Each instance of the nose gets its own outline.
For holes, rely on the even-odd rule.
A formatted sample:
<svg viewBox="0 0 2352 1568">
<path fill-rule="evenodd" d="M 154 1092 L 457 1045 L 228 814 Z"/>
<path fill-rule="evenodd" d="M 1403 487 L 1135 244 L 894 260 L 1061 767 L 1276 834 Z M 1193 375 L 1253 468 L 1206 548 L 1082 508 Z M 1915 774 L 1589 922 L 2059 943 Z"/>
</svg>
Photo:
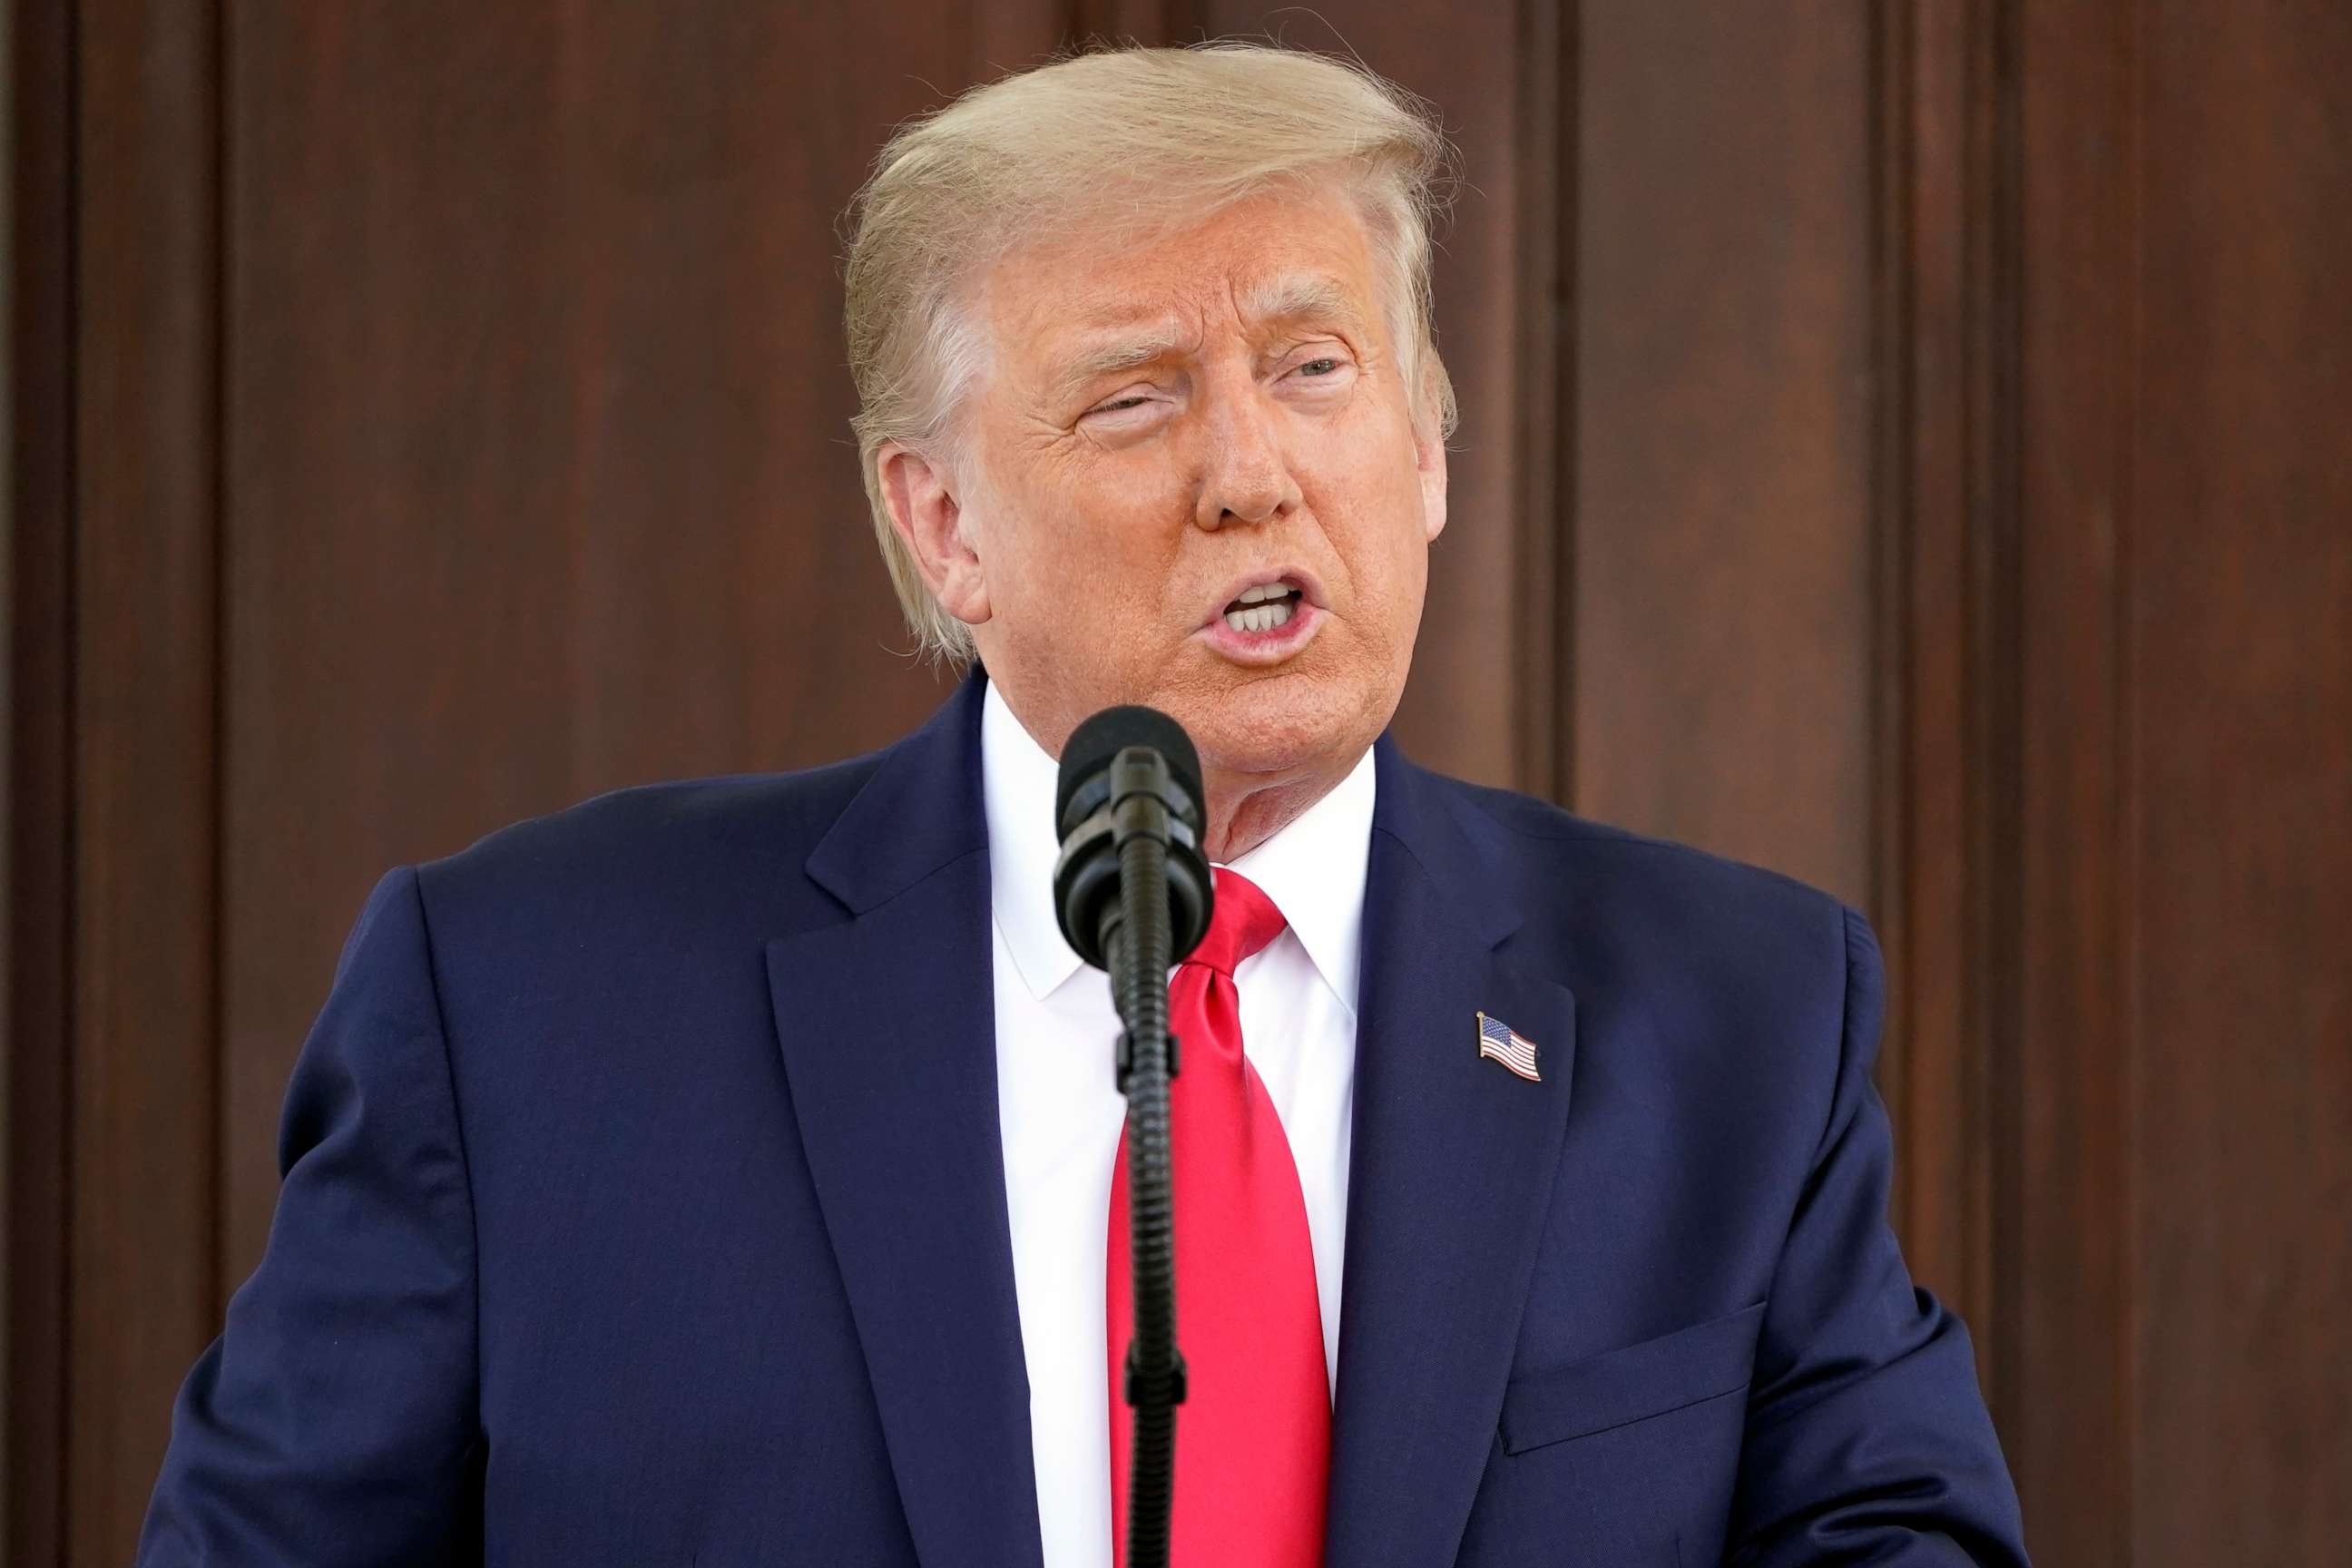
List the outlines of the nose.
<svg viewBox="0 0 2352 1568">
<path fill-rule="evenodd" d="M 1203 479 L 1198 499 L 1196 522 L 1207 531 L 1236 524 L 1262 524 L 1287 513 L 1301 504 L 1302 497 L 1279 441 L 1273 411 L 1265 406 L 1263 394 L 1253 386 L 1218 398 L 1218 415 L 1206 422 Z"/>
</svg>

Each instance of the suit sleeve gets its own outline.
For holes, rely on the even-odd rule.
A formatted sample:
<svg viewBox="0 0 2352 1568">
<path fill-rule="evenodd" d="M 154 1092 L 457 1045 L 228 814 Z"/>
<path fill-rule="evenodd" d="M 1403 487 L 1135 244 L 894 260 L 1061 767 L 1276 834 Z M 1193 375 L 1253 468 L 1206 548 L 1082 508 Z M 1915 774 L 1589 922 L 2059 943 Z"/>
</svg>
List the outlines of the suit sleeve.
<svg viewBox="0 0 2352 1568">
<path fill-rule="evenodd" d="M 444 1562 L 478 1552 L 475 1241 L 468 1177 L 416 875 L 405 868 L 387 875 L 372 894 L 344 950 L 331 994 L 301 1052 L 289 1084 L 279 1135 L 280 1193 L 263 1261 L 229 1302 L 225 1331 L 198 1359 L 175 1402 L 170 1439 L 136 1557 L 143 1568 L 218 1563 L 344 1565 Z"/>
<path fill-rule="evenodd" d="M 1893 1155 L 1887 1117 L 1870 1079 L 1884 1010 L 1883 966 L 1876 939 L 1861 915 L 1843 910 L 1846 981 L 1840 1057 L 1830 1117 L 1778 1264 L 1758 1352 L 1728 1558 L 1744 1568 L 1853 1563 L 2021 1565 L 2025 1562 L 2017 1499 L 1978 1385 L 1970 1342 L 1962 1322 L 1911 1280 L 1885 1217 Z"/>
</svg>

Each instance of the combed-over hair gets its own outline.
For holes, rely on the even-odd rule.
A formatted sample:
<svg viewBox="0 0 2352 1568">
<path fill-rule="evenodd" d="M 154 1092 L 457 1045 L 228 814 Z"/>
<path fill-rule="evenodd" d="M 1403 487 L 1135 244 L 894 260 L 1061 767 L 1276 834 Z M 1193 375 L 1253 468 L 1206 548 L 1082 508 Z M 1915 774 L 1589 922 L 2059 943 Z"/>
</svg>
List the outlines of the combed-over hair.
<svg viewBox="0 0 2352 1568">
<path fill-rule="evenodd" d="M 938 605 L 888 516 L 874 458 L 890 441 L 947 463 L 961 399 L 984 363 L 988 346 L 970 308 L 978 279 L 1013 244 L 1107 220 L 1148 226 L 1199 217 L 1284 184 L 1337 179 L 1356 195 L 1384 277 L 1388 321 L 1417 422 L 1442 440 L 1454 427 L 1454 395 L 1434 346 L 1431 289 L 1431 226 L 1449 190 L 1454 153 L 1431 107 L 1359 64 L 1268 44 L 1221 40 L 1186 47 L 1116 47 L 1069 56 L 968 90 L 940 110 L 900 125 L 883 148 L 849 211 L 845 312 L 849 362 L 861 406 L 853 419 L 874 526 L 899 601 L 920 649 L 959 665 L 973 656 L 970 629 Z"/>
</svg>

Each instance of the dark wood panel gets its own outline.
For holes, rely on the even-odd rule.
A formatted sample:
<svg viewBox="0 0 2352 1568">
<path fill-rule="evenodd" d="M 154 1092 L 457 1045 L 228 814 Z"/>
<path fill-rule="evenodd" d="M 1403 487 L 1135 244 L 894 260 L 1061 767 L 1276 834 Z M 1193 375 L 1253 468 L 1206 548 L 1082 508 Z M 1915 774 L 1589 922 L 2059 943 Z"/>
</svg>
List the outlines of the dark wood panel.
<svg viewBox="0 0 2352 1568">
<path fill-rule="evenodd" d="M 1213 36 L 1206 22 L 1207 0 L 1073 0 L 1067 9 L 1069 39 L 1076 45 L 1104 41 L 1129 41 L 1150 45 L 1181 44 Z"/>
<path fill-rule="evenodd" d="M 5 58 L 11 204 L 7 223 L 7 539 L 0 575 L 0 617 L 5 617 L 5 667 L 0 673 L 0 785 L 6 818 L 0 851 L 0 1557 L 13 1563 L 52 1563 L 62 1556 L 65 1518 L 68 1192 L 72 974 L 72 407 L 70 403 L 72 219 L 69 21 L 64 0 L 16 6 L 9 19 Z"/>
<path fill-rule="evenodd" d="M 2042 1560 L 2096 1567 L 2137 1561 L 2128 1524 L 2135 1448 L 2141 1427 L 2128 1377 L 2134 1316 L 2126 1281 L 2133 1218 L 2125 1169 L 2132 1042 L 2117 947 L 2130 928 L 2123 816 L 2130 810 L 2119 656 L 2129 616 L 2120 599 L 2118 529 L 2127 521 L 2134 258 L 2128 205 L 2131 5 L 2085 0 L 2021 8 L 2016 40 L 2021 278 L 2015 419 L 2021 454 L 2014 563 L 2021 663 L 2014 795 L 2016 891 L 2000 923 L 2016 935 L 2019 1040 L 2017 1182 L 2023 1192 L 2001 1327 L 2021 1393 L 2007 1429 L 2033 1546 Z"/>
<path fill-rule="evenodd" d="M 1865 902 L 1871 874 L 1871 167 L 1866 142 L 1872 81 L 1864 7 L 1811 5 L 1797 26 L 1781 7 L 1660 6 L 1646 0 L 1591 0 L 1578 21 L 1576 309 L 1573 666 L 1574 804 L 1590 814 L 1770 865 Z"/>
<path fill-rule="evenodd" d="M 1575 773 L 1577 727 L 1570 660 L 1575 645 L 1575 559 L 1566 497 L 1576 470 L 1576 266 L 1581 227 L 1576 137 L 1580 6 L 1553 0 L 1521 0 L 1516 48 L 1519 63 L 1513 162 L 1518 192 L 1513 298 L 1507 303 L 1515 341 L 1513 402 L 1514 514 L 1517 529 L 1515 660 L 1517 766 L 1513 787 L 1568 804 Z"/>
<path fill-rule="evenodd" d="M 107 174 L 77 181 L 75 616 L 75 905 L 69 1277 L 75 1327 L 68 1335 L 68 1548 L 76 1564 L 128 1561 L 165 1441 L 171 1396 L 215 1326 L 216 822 L 217 338 L 216 17 L 210 5 L 106 0 L 78 8 L 78 166 Z"/>
<path fill-rule="evenodd" d="M 1997 1418 L 2003 1414 L 1993 1220 L 2000 1158 L 1992 1094 L 2012 1032 L 1996 1027 L 1996 820 L 1988 786 L 2012 761 L 2000 747 L 2000 703 L 2015 680 L 2013 640 L 1989 634 L 2012 611 L 1993 566 L 2013 488 L 2009 444 L 1998 438 L 1996 378 L 2012 327 L 1997 268 L 2012 191 L 1999 179 L 1993 5 L 1873 8 L 1877 95 L 1873 136 L 1876 169 L 1876 615 L 1874 909 L 1888 966 L 1890 999 L 1878 1073 L 1900 1152 L 1893 1209 L 1914 1276 L 1967 1318 Z"/>
<path fill-rule="evenodd" d="M 233 39 L 227 904 L 227 1278 L 234 1283 L 257 1258 L 276 1186 L 268 1135 L 292 1056 L 322 994 L 340 938 L 371 880 L 390 864 L 451 851 L 499 825 L 614 786 L 659 777 L 810 763 L 878 745 L 919 722 L 945 688 L 912 660 L 875 552 L 846 420 L 853 405 L 840 342 L 835 221 L 890 124 L 1054 39 L 1043 7 L 971 21 L 965 6 L 648 8 L 442 5 L 362 8 L 280 7 L 241 12 Z"/>
<path fill-rule="evenodd" d="M 905 660 L 848 445 L 834 221 L 889 123 L 1082 30 L 1171 39 L 1237 29 L 1352 50 L 1442 105 L 1468 175 L 1439 265 L 1440 330 L 1465 408 L 1419 666 L 1399 726 L 1423 760 L 1796 872 L 1872 908 L 1894 984 L 1883 1077 L 1900 1139 L 1896 1213 L 1917 1273 L 1968 1311 L 2042 1561 L 2324 1563 L 2352 1527 L 2352 1399 L 2338 1323 L 2352 1286 L 2352 325 L 2327 263 L 2346 249 L 2352 12 L 2320 0 L 2218 12 L 2155 0 L 1758 9 L 1625 4 L 1278 8 L 1179 0 L 870 5 L 235 7 L 223 40 L 206 7 L 104 3 L 16 8 L 6 763 L 5 1539 L 11 1562 L 126 1560 L 179 1376 L 260 1247 L 283 1081 L 362 894 L 382 869 L 620 783 L 831 758 L 902 733 L 941 689 Z"/>
<path fill-rule="evenodd" d="M 2220 29 L 2197 7 L 2147 4 L 2131 43 L 2130 195 L 2136 317 L 2130 357 L 2114 368 L 2134 391 L 2129 485 L 2115 542 L 2125 602 L 2125 870 L 2133 926 L 2118 935 L 2131 990 L 2121 1001 L 2135 1046 L 2122 1097 L 2130 1119 L 2133 1249 L 2126 1266 L 2137 1460 L 2130 1489 L 2137 1563 L 2154 1568 L 2221 1563 L 2340 1563 L 2352 1529 L 2352 316 L 2339 261 L 2352 247 L 2352 10 L 2309 2 L 2246 8 Z"/>
</svg>

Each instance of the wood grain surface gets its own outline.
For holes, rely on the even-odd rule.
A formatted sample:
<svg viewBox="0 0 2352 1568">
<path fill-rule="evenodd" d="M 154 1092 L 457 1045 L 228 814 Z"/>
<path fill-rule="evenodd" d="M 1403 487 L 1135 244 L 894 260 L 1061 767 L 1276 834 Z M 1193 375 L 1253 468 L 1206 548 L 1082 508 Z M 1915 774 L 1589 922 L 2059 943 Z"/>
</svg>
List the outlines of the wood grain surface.
<svg viewBox="0 0 2352 1568">
<path fill-rule="evenodd" d="M 839 216 L 891 124 L 1079 38 L 1260 34 L 1356 56 L 1439 105 L 1465 161 L 1437 266 L 1440 340 L 1464 408 L 1419 653 L 1397 733 L 1421 761 L 1812 880 L 1866 910 L 1885 939 L 1892 995 L 1879 1077 L 1898 1136 L 1895 1218 L 1918 1278 L 1964 1310 L 2042 1561 L 2105 1566 L 2334 1563 L 2352 1531 L 2352 11 L 2326 0 L 2221 7 L 2167 0 L 1432 4 L 1102 0 L 310 5 L 24 0 L 9 16 L 9 467 L 0 1257 L 6 1302 L 0 1541 L 11 1563 L 127 1562 L 181 1379 L 268 1234 L 278 1100 L 352 915 L 380 873 L 604 790 L 661 777 L 804 765 L 883 744 L 928 713 L 945 685 L 909 657 L 865 516 L 839 331 Z"/>
</svg>

